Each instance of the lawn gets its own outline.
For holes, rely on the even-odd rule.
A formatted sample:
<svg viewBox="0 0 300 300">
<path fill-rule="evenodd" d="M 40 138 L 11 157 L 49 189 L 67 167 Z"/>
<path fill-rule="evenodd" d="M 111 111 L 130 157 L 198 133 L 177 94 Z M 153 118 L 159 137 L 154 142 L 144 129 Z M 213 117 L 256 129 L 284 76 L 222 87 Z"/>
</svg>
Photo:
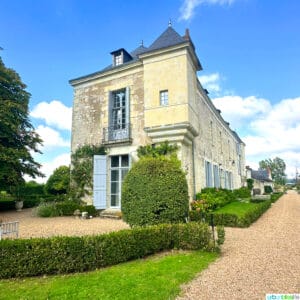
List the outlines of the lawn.
<svg viewBox="0 0 300 300">
<path fill-rule="evenodd" d="M 237 202 L 232 202 L 219 209 L 214 212 L 214 221 L 216 225 L 221 225 L 235 227 L 247 227 L 251 225 L 255 221 L 271 206 L 271 200 L 267 200 L 259 203 L 254 203 L 248 202 L 250 203 L 235 201 Z"/>
<path fill-rule="evenodd" d="M 6 280 L 0 280 L 0 299 L 108 299 L 173 299 L 180 293 L 180 286 L 194 278 L 196 274 L 200 272 L 219 256 L 215 253 L 196 251 L 190 252 L 174 251 L 165 255 L 155 255 L 145 259 L 141 259 L 91 272 L 68 275 L 55 276 Z"/>
<path fill-rule="evenodd" d="M 244 202 L 232 202 L 214 212 L 219 213 L 234 214 L 241 218 L 242 217 L 244 217 L 248 212 L 253 210 L 257 205 L 258 204 L 254 203 L 248 202 L 250 203 Z"/>
</svg>

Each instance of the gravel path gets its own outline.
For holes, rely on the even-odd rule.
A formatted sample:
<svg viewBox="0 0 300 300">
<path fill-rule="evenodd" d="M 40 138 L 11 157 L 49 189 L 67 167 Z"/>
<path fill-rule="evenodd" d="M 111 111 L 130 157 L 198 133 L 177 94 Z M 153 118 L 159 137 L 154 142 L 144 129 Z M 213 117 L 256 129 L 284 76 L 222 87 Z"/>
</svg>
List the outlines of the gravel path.
<svg viewBox="0 0 300 300">
<path fill-rule="evenodd" d="M 231 228 L 226 228 L 226 240 L 222 248 L 222 255 L 216 262 L 210 265 L 208 269 L 203 272 L 195 279 L 187 285 L 183 287 L 182 296 L 176 299 L 192 299 L 203 300 L 223 299 L 221 300 L 265 299 L 265 295 L 273 293 L 281 294 L 294 293 L 300 293 L 300 196 L 293 191 L 291 191 L 282 197 L 256 222 L 250 227 L 245 229 Z"/>
<path fill-rule="evenodd" d="M 34 216 L 33 209 L 24 209 L 20 212 L 13 211 L 9 212 L 0 212 L 0 219 L 4 222 L 15 221 L 19 221 L 19 238 L 41 237 L 60 236 L 58 235 L 69 236 L 77 236 L 97 234 L 109 232 L 129 228 L 127 224 L 121 220 L 96 218 L 85 220 L 79 219 L 75 219 L 75 217 L 65 217 L 43 218 Z"/>
</svg>

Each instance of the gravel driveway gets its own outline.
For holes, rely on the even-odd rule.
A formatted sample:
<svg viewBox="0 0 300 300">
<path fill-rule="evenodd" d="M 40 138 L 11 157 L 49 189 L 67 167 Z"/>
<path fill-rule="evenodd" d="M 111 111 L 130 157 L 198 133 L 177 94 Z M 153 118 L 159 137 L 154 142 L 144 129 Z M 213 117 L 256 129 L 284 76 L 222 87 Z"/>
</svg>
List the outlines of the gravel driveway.
<svg viewBox="0 0 300 300">
<path fill-rule="evenodd" d="M 32 209 L 24 209 L 20 212 L 13 211 L 9 212 L 0 212 L 0 219 L 4 222 L 15 221 L 19 221 L 19 238 L 41 237 L 60 236 L 58 235 L 69 236 L 77 236 L 97 234 L 109 232 L 129 228 L 127 224 L 121 220 L 96 218 L 85 220 L 79 219 L 75 219 L 75 217 L 65 217 L 43 218 L 34 216 Z"/>
<path fill-rule="evenodd" d="M 250 227 L 245 229 L 231 228 L 226 228 L 226 238 L 222 250 L 222 255 L 216 262 L 210 265 L 208 269 L 203 272 L 195 279 L 187 285 L 183 287 L 182 297 L 178 297 L 177 300 L 182 299 L 212 300 L 215 299 L 229 300 L 256 299 L 265 299 L 266 294 L 277 293 L 277 294 L 300 293 L 300 196 L 294 191 L 289 191 L 289 193 L 280 198 L 261 218 Z"/>
</svg>

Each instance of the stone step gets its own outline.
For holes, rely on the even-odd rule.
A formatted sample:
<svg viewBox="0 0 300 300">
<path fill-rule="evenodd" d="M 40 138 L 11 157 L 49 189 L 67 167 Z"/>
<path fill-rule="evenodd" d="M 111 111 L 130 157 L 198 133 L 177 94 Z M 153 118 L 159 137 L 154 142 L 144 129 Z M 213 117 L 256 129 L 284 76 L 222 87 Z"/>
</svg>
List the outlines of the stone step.
<svg viewBox="0 0 300 300">
<path fill-rule="evenodd" d="M 117 219 L 121 219 L 121 217 L 120 213 L 108 212 L 102 212 L 104 213 L 100 213 L 100 218 L 104 218 Z"/>
</svg>

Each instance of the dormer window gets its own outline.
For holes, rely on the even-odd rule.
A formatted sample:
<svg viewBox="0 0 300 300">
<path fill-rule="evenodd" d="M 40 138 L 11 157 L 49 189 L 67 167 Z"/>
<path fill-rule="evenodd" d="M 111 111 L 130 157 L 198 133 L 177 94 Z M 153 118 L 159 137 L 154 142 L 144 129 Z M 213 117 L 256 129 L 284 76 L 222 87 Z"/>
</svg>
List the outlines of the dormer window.
<svg viewBox="0 0 300 300">
<path fill-rule="evenodd" d="M 115 66 L 123 64 L 122 63 L 123 59 L 122 58 L 122 54 L 118 55 L 117 54 L 114 58 L 114 64 Z"/>
<path fill-rule="evenodd" d="M 113 64 L 113 66 L 118 66 L 123 64 L 133 59 L 132 58 L 132 57 L 125 49 L 121 48 L 121 49 L 111 52 L 112 56 Z"/>
</svg>

